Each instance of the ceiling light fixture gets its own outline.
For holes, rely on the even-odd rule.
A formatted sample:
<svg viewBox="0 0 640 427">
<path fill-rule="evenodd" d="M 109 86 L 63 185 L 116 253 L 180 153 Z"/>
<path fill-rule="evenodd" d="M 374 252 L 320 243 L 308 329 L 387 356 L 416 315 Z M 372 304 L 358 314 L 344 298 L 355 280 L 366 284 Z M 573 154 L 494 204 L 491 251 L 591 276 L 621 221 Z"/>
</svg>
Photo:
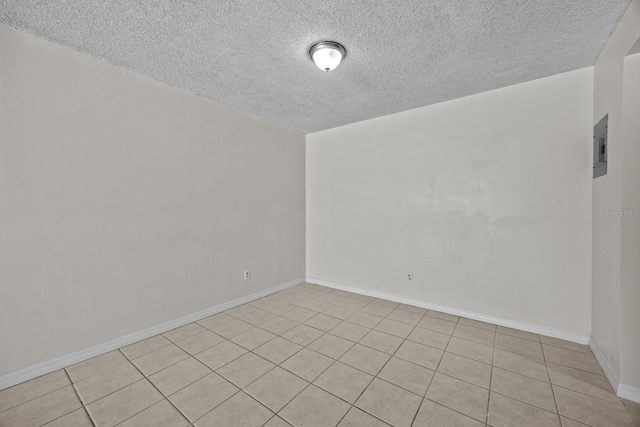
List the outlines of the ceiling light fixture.
<svg viewBox="0 0 640 427">
<path fill-rule="evenodd" d="M 346 50 L 341 44 L 330 41 L 322 41 L 312 46 L 309 51 L 309 55 L 318 68 L 324 71 L 328 72 L 338 67 L 342 60 L 346 55 Z"/>
</svg>

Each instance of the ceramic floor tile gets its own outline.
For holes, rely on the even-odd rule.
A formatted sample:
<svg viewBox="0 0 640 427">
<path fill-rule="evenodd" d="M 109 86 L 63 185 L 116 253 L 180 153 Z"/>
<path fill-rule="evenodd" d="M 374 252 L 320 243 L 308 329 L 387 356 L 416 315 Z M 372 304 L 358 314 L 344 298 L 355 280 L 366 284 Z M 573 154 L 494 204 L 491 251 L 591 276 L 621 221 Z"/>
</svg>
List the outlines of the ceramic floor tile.
<svg viewBox="0 0 640 427">
<path fill-rule="evenodd" d="M 259 326 L 276 317 L 276 315 L 272 313 L 259 309 L 258 309 L 250 313 L 244 315 L 240 317 L 240 319 L 251 324 L 255 326 Z"/>
<path fill-rule="evenodd" d="M 108 427 L 115 426 L 163 399 L 162 395 L 154 388 L 148 380 L 144 379 L 88 405 L 87 406 L 88 411 L 98 427 Z"/>
<path fill-rule="evenodd" d="M 378 377 L 389 382 L 419 395 L 424 396 L 433 377 L 434 371 L 396 357 L 392 357 L 380 372 Z"/>
<path fill-rule="evenodd" d="M 299 307 L 295 307 L 295 308 L 281 315 L 290 320 L 300 323 L 304 322 L 313 317 L 317 315 L 317 312 L 303 308 Z"/>
<path fill-rule="evenodd" d="M 337 360 L 340 357 L 354 345 L 354 343 L 346 339 L 329 334 L 325 334 L 319 338 L 310 344 L 309 344 L 308 348 L 317 352 Z"/>
<path fill-rule="evenodd" d="M 401 322 L 389 319 L 385 319 L 376 325 L 374 329 L 384 332 L 388 334 L 396 336 L 403 339 L 407 337 L 411 333 L 415 326 Z"/>
<path fill-rule="evenodd" d="M 388 354 L 393 354 L 400 346 L 403 342 L 403 339 L 386 333 L 375 330 L 372 330 L 360 340 L 359 344 L 367 346 Z"/>
<path fill-rule="evenodd" d="M 495 349 L 494 366 L 524 375 L 542 381 L 549 382 L 549 377 L 547 371 L 547 366 L 543 360 L 532 358 L 518 354 L 499 349 Z"/>
<path fill-rule="evenodd" d="M 452 335 L 455 329 L 457 324 L 453 322 L 425 315 L 417 324 L 418 327 L 431 330 L 449 335 Z"/>
<path fill-rule="evenodd" d="M 611 387 L 606 377 L 588 372 L 552 363 L 548 363 L 548 369 L 553 384 L 595 397 L 620 404 L 620 400 Z"/>
<path fill-rule="evenodd" d="M 399 321 L 413 326 L 417 325 L 419 321 L 423 318 L 423 314 L 412 312 L 397 308 L 392 311 L 387 317 L 389 319 Z"/>
<path fill-rule="evenodd" d="M 344 307 L 338 306 L 332 306 L 323 312 L 323 314 L 342 320 L 345 320 L 357 312 L 355 310 Z"/>
<path fill-rule="evenodd" d="M 255 327 L 249 323 L 236 318 L 227 322 L 217 325 L 211 328 L 211 331 L 225 338 L 230 339 L 250 329 Z"/>
<path fill-rule="evenodd" d="M 294 307 L 288 304 L 271 299 L 267 298 L 263 298 L 255 302 L 251 303 L 252 305 L 270 313 L 274 314 L 278 316 L 287 312 L 293 309 Z"/>
<path fill-rule="evenodd" d="M 370 383 L 374 377 L 350 366 L 337 362 L 331 366 L 318 377 L 314 382 L 315 385 L 350 403 L 354 403 Z"/>
<path fill-rule="evenodd" d="M 400 304 L 395 302 L 384 299 L 376 298 L 372 300 L 371 299 L 367 300 L 370 302 L 374 302 L 378 304 L 387 306 L 391 307 L 395 309 L 395 308 L 399 307 Z M 356 294 L 357 295 L 353 297 L 355 298 L 359 298 L 360 296 Z"/>
<path fill-rule="evenodd" d="M 349 404 L 313 385 L 312 384 L 292 400 L 279 414 L 285 420 L 295 426 L 314 427 L 333 427 L 337 425 L 350 408 Z"/>
<path fill-rule="evenodd" d="M 489 391 L 485 389 L 440 373 L 436 373 L 426 394 L 426 398 L 484 423 L 486 419 Z"/>
<path fill-rule="evenodd" d="M 252 353 L 248 353 L 217 370 L 217 372 L 238 387 L 242 389 L 275 367 L 274 364 Z"/>
<path fill-rule="evenodd" d="M 229 426 L 258 427 L 262 426 L 275 415 L 269 410 L 247 394 L 243 392 L 240 392 L 235 395 L 204 416 L 196 422 L 197 427 L 212 427 Z"/>
<path fill-rule="evenodd" d="M 203 319 L 196 322 L 208 329 L 211 329 L 222 324 L 230 321 L 236 318 L 225 313 L 219 313 Z"/>
<path fill-rule="evenodd" d="M 132 360 L 157 350 L 172 343 L 168 339 L 161 335 L 157 335 L 152 337 L 138 342 L 124 347 L 119 350 L 128 358 Z"/>
<path fill-rule="evenodd" d="M 173 365 L 150 376 L 149 379 L 165 396 L 169 396 L 190 384 L 205 376 L 212 372 L 209 368 L 194 358 L 188 358 Z"/>
<path fill-rule="evenodd" d="M 68 414 L 56 419 L 44 425 L 46 427 L 94 427 L 94 425 L 90 419 L 89 416 L 84 408 L 80 408 Z"/>
<path fill-rule="evenodd" d="M 191 421 L 195 421 L 238 392 L 238 388 L 216 373 L 211 373 L 174 394 L 169 398 Z"/>
<path fill-rule="evenodd" d="M 259 326 L 260 328 L 277 335 L 280 335 L 298 325 L 299 323 L 289 319 L 282 317 L 278 316 Z"/>
<path fill-rule="evenodd" d="M 576 420 L 595 427 L 605 426 L 628 427 L 634 427 L 634 423 L 630 415 L 624 405 L 614 403 L 593 397 L 557 386 L 553 386 L 554 391 L 560 415 Z"/>
<path fill-rule="evenodd" d="M 182 416 L 178 410 L 166 400 L 163 400 L 158 403 L 148 408 L 128 419 L 117 427 L 184 427 L 189 426 L 189 422 Z"/>
<path fill-rule="evenodd" d="M 438 367 L 437 371 L 484 388 L 489 389 L 491 378 L 492 367 L 490 365 L 450 353 L 445 353 Z"/>
<path fill-rule="evenodd" d="M 514 426 L 523 427 L 561 427 L 558 415 L 508 397 L 495 393 L 491 394 L 488 418 L 488 424 L 494 427 L 510 427 Z"/>
<path fill-rule="evenodd" d="M 286 332 L 281 335 L 282 337 L 302 346 L 307 346 L 325 333 L 319 330 L 305 325 L 301 324 Z"/>
<path fill-rule="evenodd" d="M 194 355 L 218 344 L 226 340 L 224 338 L 210 331 L 206 330 L 205 331 L 198 333 L 175 343 L 181 348 L 191 355 Z"/>
<path fill-rule="evenodd" d="M 504 350 L 534 358 L 540 359 L 544 359 L 542 348 L 540 343 L 508 335 L 498 333 L 496 336 L 495 347 Z"/>
<path fill-rule="evenodd" d="M 69 378 L 63 369 L 31 380 L 0 391 L 0 412 L 11 408 L 64 387 L 70 384 Z"/>
<path fill-rule="evenodd" d="M 356 344 L 339 359 L 342 362 L 375 376 L 382 368 L 389 359 L 391 355 L 357 344 Z"/>
<path fill-rule="evenodd" d="M 171 344 L 160 349 L 136 359 L 132 361 L 136 366 L 139 369 L 147 376 L 151 375 L 176 363 L 189 357 L 189 354 L 174 344 Z"/>
<path fill-rule="evenodd" d="M 376 316 L 368 313 L 358 312 L 354 314 L 354 315 L 347 319 L 347 321 L 367 328 L 372 328 L 379 324 L 385 318 L 378 316 Z"/>
<path fill-rule="evenodd" d="M 344 300 L 337 304 L 341 305 L 340 306 L 352 309 L 355 311 L 359 311 L 369 303 L 368 301 L 359 300 L 354 298 L 345 298 Z"/>
<path fill-rule="evenodd" d="M 229 341 L 225 341 L 221 343 L 195 355 L 196 358 L 213 370 L 215 370 L 229 363 L 248 352 L 247 350 Z"/>
<path fill-rule="evenodd" d="M 533 333 L 510 328 L 501 326 L 497 326 L 496 332 L 506 335 L 508 335 L 529 340 L 536 342 L 540 342 L 540 336 Z"/>
<path fill-rule="evenodd" d="M 277 337 L 253 350 L 253 352 L 277 365 L 283 362 L 288 358 L 303 348 L 303 347 L 290 341 L 279 337 Z"/>
<path fill-rule="evenodd" d="M 259 328 L 255 327 L 238 335 L 237 335 L 230 340 L 235 343 L 248 350 L 252 350 L 267 342 L 276 337 L 276 335 Z"/>
<path fill-rule="evenodd" d="M 74 383 L 88 377 L 110 369 L 120 364 L 127 362 L 127 359 L 117 350 L 115 350 L 76 364 L 66 368 L 66 370 L 70 378 Z"/>
<path fill-rule="evenodd" d="M 420 307 L 418 307 L 411 305 L 400 303 L 397 308 L 406 311 L 419 314 L 421 315 L 425 315 L 428 311 L 427 309 Z"/>
<path fill-rule="evenodd" d="M 269 420 L 263 427 L 291 427 L 291 424 L 288 423 L 278 416 L 275 416 Z"/>
<path fill-rule="evenodd" d="M 551 385 L 548 383 L 515 373 L 494 367 L 491 385 L 491 390 L 507 396 L 555 413 L 557 409 Z"/>
<path fill-rule="evenodd" d="M 435 371 L 444 353 L 443 351 L 438 349 L 410 341 L 405 341 L 396 352 L 395 356 L 422 366 Z"/>
<path fill-rule="evenodd" d="M 551 337 L 544 336 L 540 336 L 540 341 L 544 344 L 552 345 L 553 346 L 584 353 L 591 354 L 591 351 L 588 345 L 584 345 L 572 342 Z"/>
<path fill-rule="evenodd" d="M 633 413 L 640 418 L 640 406 L 617 398 L 588 346 L 421 308 L 311 284 L 302 284 L 133 344 L 0 392 L 0 426 L 91 427 L 88 410 L 100 426 L 191 426 L 231 425 L 275 427 L 309 426 L 374 427 L 396 425 L 455 427 L 552 426 L 572 427 L 633 426 Z"/>
<path fill-rule="evenodd" d="M 407 338 L 409 340 L 433 347 L 443 350 L 446 349 L 451 338 L 450 335 L 418 327 L 416 327 Z"/>
<path fill-rule="evenodd" d="M 304 323 L 305 325 L 310 326 L 323 331 L 326 332 L 332 329 L 339 324 L 342 323 L 341 320 L 335 318 L 324 314 L 318 314 L 305 322 Z"/>
<path fill-rule="evenodd" d="M 490 346 L 494 346 L 495 336 L 495 332 L 460 324 L 458 324 L 454 332 L 454 337 L 456 337 L 476 342 L 482 344 Z"/>
<path fill-rule="evenodd" d="M 560 416 L 561 420 L 562 427 L 592 427 L 587 425 L 571 419 L 564 417 Z"/>
<path fill-rule="evenodd" d="M 470 326 L 491 331 L 496 331 L 496 326 L 497 325 L 484 322 L 466 318 L 462 317 L 463 318 L 460 318 L 458 323 L 464 325 Z"/>
<path fill-rule="evenodd" d="M 329 333 L 349 340 L 355 342 L 357 342 L 365 336 L 371 329 L 349 322 L 345 321 L 329 331 Z"/>
<path fill-rule="evenodd" d="M 459 319 L 459 317 L 454 315 L 449 314 L 440 312 L 434 310 L 430 310 L 424 315 L 427 316 L 432 317 L 457 323 Z"/>
<path fill-rule="evenodd" d="M 245 388 L 245 391 L 255 399 L 271 410 L 277 412 L 281 409 L 307 386 L 310 384 L 306 381 L 279 367 L 277 367 L 258 379 Z"/>
<path fill-rule="evenodd" d="M 281 367 L 310 382 L 314 380 L 332 364 L 334 363 L 334 360 L 326 356 L 311 350 L 304 348 L 292 356 L 280 365 Z"/>
<path fill-rule="evenodd" d="M 258 309 L 248 304 L 244 304 L 233 308 L 226 311 L 224 313 L 232 316 L 238 318 L 242 316 L 250 313 Z"/>
<path fill-rule="evenodd" d="M 75 392 L 72 386 L 68 385 L 55 391 L 33 399 L 7 410 L 0 412 L 0 426 L 14 427 L 36 427 L 63 416 L 82 407 L 82 405 Z"/>
<path fill-rule="evenodd" d="M 421 397 L 394 385 L 376 378 L 372 382 L 362 395 L 356 402 L 357 407 L 392 425 L 398 427 L 410 427 L 422 401 Z"/>
<path fill-rule="evenodd" d="M 197 334 L 206 330 L 207 329 L 197 323 L 191 323 L 175 329 L 174 329 L 163 334 L 166 338 L 174 342 L 180 341 Z"/>
<path fill-rule="evenodd" d="M 388 427 L 388 424 L 357 408 L 356 407 L 352 407 L 342 420 L 338 426 L 339 427 Z"/>
<path fill-rule="evenodd" d="M 387 317 L 390 313 L 394 311 L 394 308 L 389 306 L 385 305 L 378 304 L 374 302 L 372 302 L 360 310 L 360 312 L 372 314 L 378 316 Z"/>
<path fill-rule="evenodd" d="M 640 427 L 640 403 L 630 401 L 625 399 L 621 399 L 623 403 L 627 409 L 632 418 L 635 422 L 638 427 Z"/>
<path fill-rule="evenodd" d="M 464 339 L 458 338 L 454 336 L 451 339 L 447 347 L 446 352 L 452 353 L 485 363 L 491 364 L 493 359 L 494 350 L 494 346 L 489 346 Z"/>
<path fill-rule="evenodd" d="M 483 427 L 485 424 L 427 399 L 424 399 L 416 418 L 412 427 Z"/>
<path fill-rule="evenodd" d="M 75 384 L 76 390 L 84 404 L 86 405 L 142 379 L 143 375 L 130 363 L 124 363 L 80 381 Z"/>
<path fill-rule="evenodd" d="M 543 349 L 546 361 L 586 371 L 600 375 L 605 375 L 593 355 L 543 344 Z"/>
</svg>

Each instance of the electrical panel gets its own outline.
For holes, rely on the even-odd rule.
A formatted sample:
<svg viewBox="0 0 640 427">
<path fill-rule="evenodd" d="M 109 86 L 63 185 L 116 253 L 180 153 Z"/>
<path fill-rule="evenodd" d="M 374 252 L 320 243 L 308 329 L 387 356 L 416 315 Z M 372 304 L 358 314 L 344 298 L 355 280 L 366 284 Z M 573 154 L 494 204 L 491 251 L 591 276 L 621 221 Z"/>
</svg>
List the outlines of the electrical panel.
<svg viewBox="0 0 640 427">
<path fill-rule="evenodd" d="M 608 136 L 607 138 L 608 130 L 608 115 L 605 115 L 594 127 L 593 158 L 593 179 L 604 175 L 607 173 L 607 156 Z"/>
</svg>

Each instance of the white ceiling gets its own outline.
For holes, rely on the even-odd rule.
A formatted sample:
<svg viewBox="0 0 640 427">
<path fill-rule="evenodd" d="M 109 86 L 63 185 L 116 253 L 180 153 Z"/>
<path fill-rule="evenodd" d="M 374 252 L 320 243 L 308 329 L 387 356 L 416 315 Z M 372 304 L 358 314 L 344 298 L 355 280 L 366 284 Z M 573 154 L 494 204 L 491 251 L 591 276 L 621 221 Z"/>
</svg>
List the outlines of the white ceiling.
<svg viewBox="0 0 640 427">
<path fill-rule="evenodd" d="M 466 0 L 381 0 L 365 1 L 343 0 L 230 0 L 224 1 L 202 0 L 0 0 L 0 21 L 7 24 L 180 88 L 187 90 L 303 133 L 308 133 L 447 100 L 592 65 L 629 4 L 631 0 L 516 0 L 488 1 Z M 317 69 L 307 56 L 309 46 L 320 40 L 337 40 L 347 48 L 347 57 L 339 69 L 327 74 Z"/>
</svg>

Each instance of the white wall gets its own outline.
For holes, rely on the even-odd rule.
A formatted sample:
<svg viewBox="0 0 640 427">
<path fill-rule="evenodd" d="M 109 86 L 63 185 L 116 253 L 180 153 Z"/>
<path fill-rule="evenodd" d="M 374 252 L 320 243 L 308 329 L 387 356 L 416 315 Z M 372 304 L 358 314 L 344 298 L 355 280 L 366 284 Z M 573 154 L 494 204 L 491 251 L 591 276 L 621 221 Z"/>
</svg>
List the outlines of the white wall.
<svg viewBox="0 0 640 427">
<path fill-rule="evenodd" d="M 308 135 L 307 145 L 307 276 L 325 281 L 363 288 L 581 334 L 590 333 L 592 89 L 593 73 L 589 68 Z M 412 284 L 405 279 L 405 271 L 415 274 Z"/>
<path fill-rule="evenodd" d="M 0 25 L 0 277 L 0 375 L 78 350 L 304 276 L 305 225 L 304 210 L 305 149 L 304 136 L 29 35 Z M 252 280 L 242 281 L 242 270 L 252 269 Z"/>
<path fill-rule="evenodd" d="M 594 68 L 594 109 L 593 124 L 597 123 L 605 114 L 609 114 L 608 129 L 608 174 L 593 181 L 593 233 L 592 338 L 603 357 L 607 369 L 615 382 L 621 380 L 620 348 L 629 337 L 621 337 L 621 320 L 623 294 L 622 289 L 622 277 L 627 275 L 623 270 L 622 217 L 603 215 L 603 212 L 621 212 L 626 205 L 623 201 L 623 160 L 626 156 L 623 151 L 622 134 L 623 108 L 623 77 L 624 57 L 640 37 L 640 0 L 633 0 L 618 26 L 600 55 Z M 627 253 L 636 263 L 640 254 Z M 636 332 L 634 340 L 640 340 Z M 639 164 L 635 163 L 632 167 L 637 168 Z M 631 186 L 637 186 L 637 182 L 633 182 Z"/>
<path fill-rule="evenodd" d="M 624 58 L 623 87 L 622 158 L 622 210 L 631 213 L 622 217 L 621 226 L 621 355 L 621 383 L 638 390 L 638 399 L 640 399 L 640 53 Z"/>
</svg>

